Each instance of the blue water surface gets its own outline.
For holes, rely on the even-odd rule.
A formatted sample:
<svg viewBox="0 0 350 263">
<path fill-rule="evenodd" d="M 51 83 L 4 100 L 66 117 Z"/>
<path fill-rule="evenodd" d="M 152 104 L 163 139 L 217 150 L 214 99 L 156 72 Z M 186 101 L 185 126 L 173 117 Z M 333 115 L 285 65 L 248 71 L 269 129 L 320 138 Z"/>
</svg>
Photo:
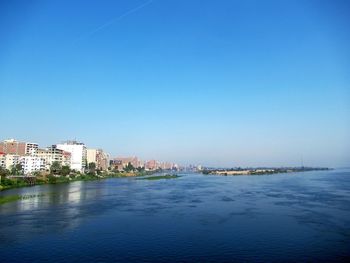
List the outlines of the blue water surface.
<svg viewBox="0 0 350 263">
<path fill-rule="evenodd" d="M 19 194 L 23 195 L 44 194 L 36 197 L 0 205 L 0 253 L 2 262 L 180 262 L 333 262 L 350 261 L 350 170 L 346 169 L 256 176 L 221 176 L 194 174 L 180 174 L 180 178 L 154 181 L 131 178 L 120 178 L 55 185 L 47 185 L 3 191 L 0 196 Z"/>
</svg>

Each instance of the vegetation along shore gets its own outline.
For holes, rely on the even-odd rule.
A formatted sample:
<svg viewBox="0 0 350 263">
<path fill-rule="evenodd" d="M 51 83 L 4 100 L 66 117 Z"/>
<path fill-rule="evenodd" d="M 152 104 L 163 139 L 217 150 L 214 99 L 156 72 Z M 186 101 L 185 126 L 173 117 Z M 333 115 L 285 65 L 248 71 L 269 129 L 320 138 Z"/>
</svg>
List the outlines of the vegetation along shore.
<svg viewBox="0 0 350 263">
<path fill-rule="evenodd" d="M 94 163 L 90 163 L 85 173 L 81 173 L 70 169 L 69 166 L 61 166 L 58 162 L 54 162 L 50 167 L 50 171 L 33 173 L 31 176 L 26 176 L 21 173 L 22 169 L 18 164 L 10 170 L 4 169 L 0 167 L 0 190 L 4 190 L 14 188 L 38 185 L 47 184 L 67 183 L 77 181 L 86 181 L 99 180 L 108 178 L 131 177 L 137 177 L 151 175 L 161 171 L 157 170 L 148 171 L 143 168 L 135 168 L 130 164 L 125 167 L 122 171 L 116 170 L 101 171 L 97 169 Z"/>
</svg>

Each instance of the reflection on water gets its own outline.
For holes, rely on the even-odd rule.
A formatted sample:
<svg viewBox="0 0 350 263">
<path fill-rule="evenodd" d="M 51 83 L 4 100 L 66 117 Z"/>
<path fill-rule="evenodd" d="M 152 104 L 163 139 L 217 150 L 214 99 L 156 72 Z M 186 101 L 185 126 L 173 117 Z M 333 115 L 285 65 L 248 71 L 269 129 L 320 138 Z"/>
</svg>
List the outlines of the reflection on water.
<svg viewBox="0 0 350 263">
<path fill-rule="evenodd" d="M 31 188 L 25 188 L 7 191 L 1 193 L 10 195 L 14 194 L 27 195 L 34 195 L 34 197 L 0 206 L 0 211 L 1 215 L 16 215 L 10 217 L 11 221 L 8 222 L 10 227 L 1 229 L 0 238 L 0 242 L 14 241 L 13 231 L 15 231 L 24 237 L 39 233 L 43 233 L 55 231 L 61 231 L 66 228 L 73 228 L 78 226 L 85 215 L 86 211 L 86 206 L 90 200 L 96 202 L 104 189 L 97 187 L 90 187 L 82 182 L 75 182 L 70 184 L 38 186 Z M 6 218 L 1 216 L 0 223 Z"/>
<path fill-rule="evenodd" d="M 230 177 L 206 176 L 195 174 L 185 174 L 179 179 L 152 181 L 123 178 L 89 182 L 76 182 L 69 184 L 39 186 L 12 190 L 1 192 L 0 195 L 19 195 L 44 194 L 34 198 L 0 205 L 0 253 L 8 262 L 42 260 L 61 262 L 69 257 L 70 261 L 177 261 L 311 261 L 347 260 L 350 256 L 350 170 L 335 170 L 253 177 L 245 176 Z"/>
</svg>

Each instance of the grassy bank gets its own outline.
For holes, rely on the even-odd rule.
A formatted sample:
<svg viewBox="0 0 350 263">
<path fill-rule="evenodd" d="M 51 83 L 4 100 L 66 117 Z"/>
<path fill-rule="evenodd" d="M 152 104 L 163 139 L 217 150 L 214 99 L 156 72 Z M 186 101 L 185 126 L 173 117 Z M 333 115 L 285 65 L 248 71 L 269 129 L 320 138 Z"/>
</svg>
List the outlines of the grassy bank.
<svg viewBox="0 0 350 263">
<path fill-rule="evenodd" d="M 21 200 L 25 200 L 33 198 L 40 197 L 44 196 L 46 194 L 33 194 L 31 195 L 20 195 L 4 196 L 0 196 L 0 205 L 7 203 L 16 201 Z"/>
<path fill-rule="evenodd" d="M 14 195 L 12 196 L 8 196 L 0 197 L 0 205 L 10 202 L 16 201 L 21 199 L 21 196 L 19 195 Z"/>
<path fill-rule="evenodd" d="M 78 181 L 88 181 L 101 180 L 111 178 L 135 177 L 150 175 L 155 173 L 157 171 L 142 171 L 140 172 L 106 172 L 98 175 L 90 174 L 77 174 L 70 176 L 55 176 L 51 175 L 45 176 L 37 176 L 34 183 L 21 178 L 12 178 L 2 177 L 0 185 L 0 191 L 9 189 L 39 185 L 50 184 L 55 184 L 68 183 Z"/>
<path fill-rule="evenodd" d="M 74 182 L 79 181 L 88 181 L 101 180 L 111 178 L 118 178 L 137 177 L 149 175 L 153 174 L 158 171 L 144 171 L 140 172 L 122 172 L 112 172 L 106 173 L 99 175 L 85 174 L 77 175 L 73 177 L 69 177 L 61 176 L 57 177 L 51 175 L 46 177 L 42 177 L 38 176 L 36 179 L 35 184 L 30 184 L 23 179 L 10 178 L 2 177 L 1 179 L 0 190 L 4 190 L 9 189 L 39 185 L 50 184 L 58 184 Z M 4 196 L 0 196 L 0 205 L 11 202 L 45 196 L 50 194 L 35 194 L 31 195 L 18 195 Z M 169 179 L 169 176 L 172 178 L 176 178 L 171 175 L 166 175 L 164 176 L 156 176 L 145 178 L 149 180 L 165 179 Z M 151 179 L 156 177 L 158 179 Z"/>
<path fill-rule="evenodd" d="M 155 180 L 170 179 L 174 179 L 179 177 L 181 177 L 175 174 L 175 175 L 166 174 L 168 175 L 154 176 L 146 177 L 142 178 L 138 178 L 138 180 Z"/>
</svg>

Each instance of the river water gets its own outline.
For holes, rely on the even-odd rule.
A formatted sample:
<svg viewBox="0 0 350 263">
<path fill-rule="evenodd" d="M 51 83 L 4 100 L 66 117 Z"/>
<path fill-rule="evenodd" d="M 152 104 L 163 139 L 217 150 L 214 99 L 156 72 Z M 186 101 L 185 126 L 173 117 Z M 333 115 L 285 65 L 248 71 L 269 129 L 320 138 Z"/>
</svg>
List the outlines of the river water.
<svg viewBox="0 0 350 263">
<path fill-rule="evenodd" d="M 11 190 L 0 192 L 1 196 L 19 194 L 24 195 L 41 194 L 41 196 L 0 205 L 0 262 L 111 262 L 243 262 L 285 262 L 306 261 L 311 262 L 350 261 L 350 170 L 338 170 L 258 176 L 209 176 L 198 174 L 180 174 L 181 178 L 154 181 L 131 178 L 120 178 L 67 184 L 38 186 Z"/>
</svg>

